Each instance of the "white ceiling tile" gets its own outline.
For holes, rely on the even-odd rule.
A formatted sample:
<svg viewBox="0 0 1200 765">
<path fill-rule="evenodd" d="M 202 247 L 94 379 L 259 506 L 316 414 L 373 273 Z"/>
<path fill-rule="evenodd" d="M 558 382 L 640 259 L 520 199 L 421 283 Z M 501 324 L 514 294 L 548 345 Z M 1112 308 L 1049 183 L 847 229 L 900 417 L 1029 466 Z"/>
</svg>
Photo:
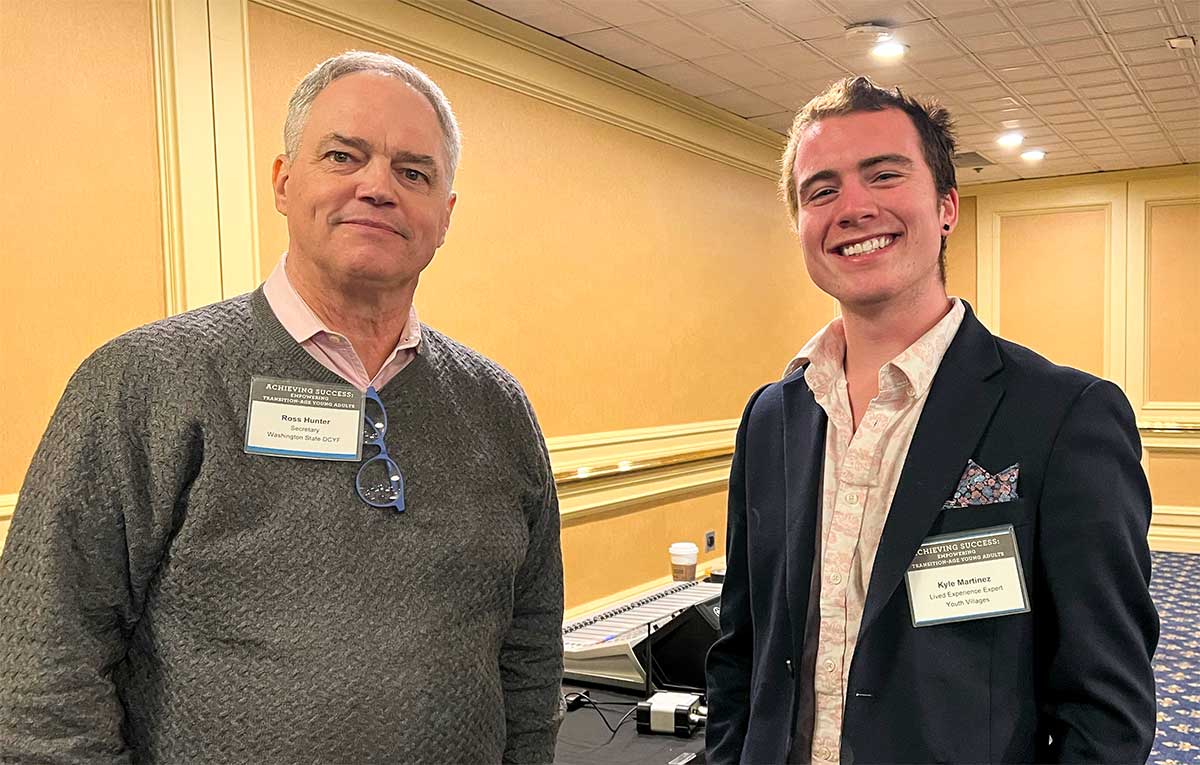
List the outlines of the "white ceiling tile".
<svg viewBox="0 0 1200 765">
<path fill-rule="evenodd" d="M 1075 97 L 1071 92 L 1060 89 L 1041 93 L 1021 93 L 1022 97 L 1029 103 L 1038 107 L 1038 111 L 1042 111 L 1041 106 L 1052 104 L 1069 103 L 1075 103 Z"/>
<path fill-rule="evenodd" d="M 1045 77 L 1051 76 L 1052 72 L 1048 67 L 1042 64 L 1035 64 L 1033 65 L 1003 68 L 997 72 L 1002 79 L 1009 82 L 1015 82 L 1024 80 L 1039 79 Z"/>
<path fill-rule="evenodd" d="M 783 106 L 770 101 L 752 92 L 740 88 L 718 94 L 706 95 L 705 100 L 719 107 L 744 117 L 750 117 L 774 114 L 786 110 Z"/>
<path fill-rule="evenodd" d="M 1189 75 L 1177 75 L 1173 76 L 1139 79 L 1136 83 L 1144 90 L 1149 91 L 1153 91 L 1192 86 L 1195 82 Z"/>
<path fill-rule="evenodd" d="M 1140 8 L 1155 7 L 1161 4 L 1161 0 L 1089 0 L 1090 5 L 1098 12 L 1102 14 L 1135 10 Z"/>
<path fill-rule="evenodd" d="M 1125 95 L 1133 92 L 1132 86 L 1125 82 L 1118 82 L 1109 84 L 1090 86 L 1082 88 L 1083 94 L 1089 98 L 1096 99 L 1120 95 Z"/>
<path fill-rule="evenodd" d="M 748 88 L 779 83 L 785 79 L 781 75 L 759 64 L 739 52 L 693 60 L 695 64 L 742 87 Z"/>
<path fill-rule="evenodd" d="M 1142 114 L 1126 117 L 1120 117 L 1107 120 L 1107 123 L 1114 128 L 1120 128 L 1137 126 L 1142 127 L 1155 124 L 1154 118 L 1149 115 Z"/>
<path fill-rule="evenodd" d="M 824 0 L 850 23 L 860 23 L 872 21 L 886 22 L 890 27 L 923 19 L 924 15 L 906 3 L 895 0 Z"/>
<path fill-rule="evenodd" d="M 1072 3 L 1059 1 L 1055 2 L 1047 2 L 1038 4 L 1015 7 L 1010 10 L 1026 25 L 1036 26 L 1067 19 L 1078 18 L 1080 14 Z"/>
<path fill-rule="evenodd" d="M 823 18 L 805 21 L 785 22 L 776 22 L 784 29 L 803 40 L 827 39 L 843 39 L 845 34 L 844 23 L 832 16 L 827 16 Z"/>
<path fill-rule="evenodd" d="M 1112 38 L 1116 43 L 1118 48 L 1123 51 L 1128 51 L 1157 46 L 1165 48 L 1165 40 L 1172 35 L 1170 27 L 1160 27 L 1144 30 L 1113 34 Z"/>
<path fill-rule="evenodd" d="M 1189 99 L 1200 99 L 1200 94 L 1195 87 L 1186 87 L 1184 88 L 1176 88 L 1165 90 L 1152 91 L 1147 94 L 1148 98 L 1155 103 L 1163 103 L 1173 101 Z"/>
<path fill-rule="evenodd" d="M 821 88 L 812 85 L 799 82 L 787 82 L 779 84 L 767 85 L 754 88 L 753 92 L 771 101 L 782 105 L 793 111 L 797 110 L 821 92 Z"/>
<path fill-rule="evenodd" d="M 961 37 L 967 37 L 997 32 L 1011 29 L 1011 25 L 1002 15 L 996 12 L 986 12 L 977 14 L 942 18 L 940 22 L 955 35 Z"/>
<path fill-rule="evenodd" d="M 1065 102 L 1039 105 L 1035 107 L 1035 112 L 1040 115 L 1057 115 L 1077 112 L 1085 110 L 1084 105 L 1075 100 Z"/>
<path fill-rule="evenodd" d="M 945 45 L 949 43 L 949 39 L 936 24 L 930 21 L 922 21 L 903 25 L 895 30 L 895 39 L 912 46 Z"/>
<path fill-rule="evenodd" d="M 1166 62 L 1171 61 L 1178 61 L 1182 58 L 1181 51 L 1172 50 L 1164 44 L 1134 51 L 1128 51 L 1123 54 L 1126 61 L 1132 65 Z"/>
<path fill-rule="evenodd" d="M 1095 35 L 1095 29 L 1085 20 L 1077 20 L 1036 27 L 1031 30 L 1032 34 L 1040 41 L 1044 43 L 1049 43 L 1079 38 L 1084 38 Z"/>
<path fill-rule="evenodd" d="M 504 15 L 519 20 L 544 12 L 551 4 L 545 0 L 478 0 L 479 4 Z"/>
<path fill-rule="evenodd" d="M 816 5 L 810 0 L 746 0 L 746 5 L 752 8 L 770 19 L 783 24 L 827 18 L 828 14 L 824 9 Z"/>
<path fill-rule="evenodd" d="M 967 15 L 991 9 L 990 0 L 922 0 L 922 5 L 927 8 L 938 18 L 955 15 Z"/>
<path fill-rule="evenodd" d="M 924 76 L 936 80 L 942 77 L 967 75 L 984 71 L 971 58 L 963 56 L 929 61 L 924 61 L 912 67 Z"/>
<path fill-rule="evenodd" d="M 1161 63 L 1137 65 L 1130 67 L 1138 78 L 1149 78 L 1184 74 L 1189 71 L 1183 61 L 1170 61 Z"/>
<path fill-rule="evenodd" d="M 1101 125 L 1090 112 L 1085 112 L 1079 114 L 1059 115 L 1055 116 L 1052 125 L 1061 132 L 1069 130 L 1077 130 L 1098 129 Z"/>
<path fill-rule="evenodd" d="M 992 68 L 1013 67 L 1039 63 L 1040 59 L 1030 48 L 1019 48 L 1014 50 L 989 52 L 980 54 L 979 58 Z"/>
<path fill-rule="evenodd" d="M 680 15 L 685 15 L 728 6 L 734 4 L 734 0 L 653 0 L 653 4 L 670 13 Z"/>
<path fill-rule="evenodd" d="M 1025 81 L 1011 84 L 1013 88 L 1023 95 L 1049 92 L 1052 91 L 1064 91 L 1068 88 L 1059 77 L 1047 77 L 1042 79 Z"/>
<path fill-rule="evenodd" d="M 1096 71 L 1119 71 L 1116 62 L 1111 56 L 1104 55 L 1076 59 L 1066 60 L 1059 63 L 1059 68 L 1069 74 L 1073 74 Z"/>
<path fill-rule="evenodd" d="M 1068 79 L 1079 88 L 1100 85 L 1112 84 L 1120 82 L 1127 82 L 1124 74 L 1117 68 L 1110 69 L 1071 75 Z"/>
<path fill-rule="evenodd" d="M 604 20 L 615 26 L 621 26 L 663 18 L 663 14 L 640 0 L 568 0 L 571 5 L 591 15 Z"/>
<path fill-rule="evenodd" d="M 1123 117 L 1141 115 L 1146 113 L 1145 107 L 1139 103 L 1138 105 L 1133 105 L 1120 107 L 1100 109 L 1101 113 L 1106 120 Z"/>
<path fill-rule="evenodd" d="M 791 42 L 792 38 L 776 29 L 751 13 L 740 7 L 729 7 L 710 12 L 695 14 L 688 17 L 688 22 L 700 28 L 736 50 L 746 50 Z"/>
<path fill-rule="evenodd" d="M 790 129 L 793 118 L 792 112 L 781 112 L 770 115 L 764 115 L 750 118 L 750 121 L 777 132 L 783 135 L 787 135 Z"/>
<path fill-rule="evenodd" d="M 689 62 L 678 62 L 669 64 L 645 68 L 640 71 L 644 74 L 695 96 L 702 96 L 729 90 L 733 84 Z"/>
<path fill-rule="evenodd" d="M 1042 50 L 1053 59 L 1058 60 L 1076 58 L 1104 53 L 1107 49 L 1098 38 L 1091 37 L 1045 45 Z"/>
<path fill-rule="evenodd" d="M 1123 143 L 1130 147 L 1144 147 L 1148 145 L 1165 145 L 1168 139 L 1159 129 L 1128 133 L 1122 132 L 1117 133 L 1122 137 Z"/>
<path fill-rule="evenodd" d="M 1107 97 L 1089 99 L 1089 105 L 1095 108 L 1103 110 L 1124 107 L 1141 105 L 1141 101 L 1136 95 L 1130 94 L 1124 94 Z"/>
<path fill-rule="evenodd" d="M 1110 152 L 1120 150 L 1120 145 L 1117 140 L 1110 138 L 1088 139 L 1080 139 L 1073 135 L 1068 136 L 1076 148 L 1081 151 L 1088 154 L 1095 152 Z"/>
<path fill-rule="evenodd" d="M 1118 32 L 1142 29 L 1169 24 L 1169 20 L 1163 10 L 1159 8 L 1146 8 L 1135 11 L 1101 16 L 1101 23 L 1107 32 Z"/>
<path fill-rule="evenodd" d="M 977 54 L 991 51 L 1012 49 L 1025 46 L 1025 42 L 1017 33 L 1010 31 L 1004 31 L 962 39 L 963 44 L 973 53 Z"/>
<path fill-rule="evenodd" d="M 544 3 L 537 12 L 524 15 L 519 18 L 522 22 L 553 35 L 561 37 L 611 27 L 609 23 L 589 16 L 559 2 Z"/>
<path fill-rule="evenodd" d="M 829 78 L 841 74 L 842 70 L 827 61 L 809 48 L 808 44 L 797 42 L 765 48 L 761 48 L 751 52 L 752 57 L 763 64 L 791 76 L 808 80 Z"/>
<path fill-rule="evenodd" d="M 676 61 L 675 57 L 646 44 L 617 29 L 606 29 L 569 36 L 567 40 L 585 49 L 634 69 L 639 69 Z"/>
<path fill-rule="evenodd" d="M 1200 21 L 1200 4 L 1187 0 L 1184 2 L 1176 3 L 1175 7 L 1180 13 L 1185 20 L 1192 21 Z"/>
<path fill-rule="evenodd" d="M 964 75 L 941 77 L 936 80 L 936 84 L 942 88 L 948 90 L 953 90 L 964 89 L 988 84 L 992 84 L 996 81 L 988 74 L 981 71 L 976 72 Z"/>
<path fill-rule="evenodd" d="M 1103 129 L 1096 129 L 1094 130 L 1071 130 L 1066 132 L 1066 136 L 1073 142 L 1079 142 L 1091 140 L 1109 140 L 1111 137 L 1110 131 Z"/>
<path fill-rule="evenodd" d="M 983 104 L 985 101 L 997 99 L 1007 99 L 1008 105 L 1016 104 L 1009 95 L 1009 90 L 1000 85 L 993 84 L 980 87 L 958 90 L 953 93 L 956 97 L 969 103 Z"/>
<path fill-rule="evenodd" d="M 719 54 L 730 50 L 725 46 L 675 18 L 632 25 L 624 28 L 630 33 L 684 59 L 691 59 Z"/>
</svg>

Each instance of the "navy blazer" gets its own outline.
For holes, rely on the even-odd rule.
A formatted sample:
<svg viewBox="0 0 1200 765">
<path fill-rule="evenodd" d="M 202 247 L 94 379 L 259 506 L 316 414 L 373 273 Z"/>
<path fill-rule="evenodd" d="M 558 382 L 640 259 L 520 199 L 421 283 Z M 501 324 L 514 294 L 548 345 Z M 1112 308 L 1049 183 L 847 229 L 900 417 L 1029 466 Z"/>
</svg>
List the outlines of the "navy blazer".
<svg viewBox="0 0 1200 765">
<path fill-rule="evenodd" d="M 934 378 L 901 474 L 877 552 L 846 692 L 841 749 L 842 763 L 1019 762 L 1145 762 L 1154 736 L 1156 707 L 1152 657 L 1158 638 L 1158 617 L 1149 595 L 1150 561 L 1146 538 L 1151 506 L 1134 415 L 1120 388 L 1086 373 L 1054 365 L 1027 349 L 993 336 L 968 310 Z M 809 599 L 827 420 L 806 384 L 803 369 L 754 393 L 742 417 L 730 479 L 726 577 L 721 602 L 721 634 L 708 655 L 707 755 L 710 763 L 784 763 L 790 751 L 800 682 L 813 682 L 797 676 Z M 927 536 L 1013 523 L 1031 607 L 1029 613 L 913 628 L 903 575 Z M 992 473 L 1019 462 L 1019 499 L 1001 504 L 943 510 L 970 458 Z"/>
</svg>

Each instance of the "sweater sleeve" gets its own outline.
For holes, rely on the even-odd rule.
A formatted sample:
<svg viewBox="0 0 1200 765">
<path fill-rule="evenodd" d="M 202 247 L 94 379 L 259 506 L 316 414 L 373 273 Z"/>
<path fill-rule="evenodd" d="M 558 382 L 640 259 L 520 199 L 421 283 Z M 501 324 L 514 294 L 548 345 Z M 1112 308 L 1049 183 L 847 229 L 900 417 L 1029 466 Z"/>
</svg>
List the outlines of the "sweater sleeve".
<svg viewBox="0 0 1200 765">
<path fill-rule="evenodd" d="M 559 507 L 551 467 L 542 436 L 532 413 L 528 411 L 533 430 L 528 436 L 536 445 L 536 490 L 530 493 L 525 510 L 529 531 L 526 555 L 515 582 L 512 620 L 500 651 L 500 667 L 505 703 L 507 739 L 503 759 L 504 763 L 551 763 L 554 758 L 555 741 L 562 716 L 561 706 L 563 589 Z"/>
<path fill-rule="evenodd" d="M 70 381 L 27 472 L 0 566 L 0 761 L 75 763 L 126 762 L 131 758 L 121 732 L 123 714 L 112 672 L 125 656 L 126 639 L 141 612 L 146 587 L 160 560 L 172 523 L 174 477 L 186 469 L 186 461 L 173 454 L 160 469 L 152 466 L 155 448 L 147 428 L 149 403 L 131 387 L 128 370 L 143 367 L 111 343 L 86 360 Z"/>
</svg>

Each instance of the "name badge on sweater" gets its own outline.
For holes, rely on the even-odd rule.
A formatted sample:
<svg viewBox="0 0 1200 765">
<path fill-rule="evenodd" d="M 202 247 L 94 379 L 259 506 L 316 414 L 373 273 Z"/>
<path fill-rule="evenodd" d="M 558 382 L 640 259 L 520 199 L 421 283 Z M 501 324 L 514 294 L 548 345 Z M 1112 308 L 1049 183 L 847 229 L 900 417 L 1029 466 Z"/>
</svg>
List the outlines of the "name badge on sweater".
<svg viewBox="0 0 1200 765">
<path fill-rule="evenodd" d="M 319 383 L 254 376 L 251 381 L 244 451 L 248 453 L 295 458 L 354 461 L 360 460 L 363 438 L 363 420 L 364 394 L 352 385 Z"/>
<path fill-rule="evenodd" d="M 913 625 L 919 627 L 1028 612 L 1030 609 L 1013 525 L 1008 525 L 931 537 L 922 542 L 912 563 L 905 574 Z"/>
</svg>

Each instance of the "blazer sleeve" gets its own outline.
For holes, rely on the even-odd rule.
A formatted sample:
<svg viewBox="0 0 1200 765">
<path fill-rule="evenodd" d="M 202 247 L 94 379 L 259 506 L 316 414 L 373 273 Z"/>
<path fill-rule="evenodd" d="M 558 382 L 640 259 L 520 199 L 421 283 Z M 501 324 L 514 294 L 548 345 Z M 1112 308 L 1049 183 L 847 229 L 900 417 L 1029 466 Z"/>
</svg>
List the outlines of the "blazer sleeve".
<svg viewBox="0 0 1200 765">
<path fill-rule="evenodd" d="M 1150 561 L 1147 539 L 1151 510 L 1149 488 L 1140 462 L 1141 446 L 1133 411 L 1119 387 L 1099 379 L 1083 389 L 1065 419 L 1050 453 L 1040 504 L 1038 572 L 1042 600 L 1036 611 L 1038 675 L 1045 679 L 1040 699 L 1039 742 L 1048 742 L 1038 756 L 1041 762 L 1145 762 L 1155 734 L 1156 712 L 1152 657 L 1158 640 L 1159 619 L 1149 593 Z"/>
<path fill-rule="evenodd" d="M 708 714 L 706 725 L 706 758 L 708 763 L 737 763 L 740 759 L 749 717 L 753 640 L 747 548 L 746 508 L 747 504 L 745 471 L 747 430 L 751 412 L 765 386 L 752 396 L 744 412 L 737 435 L 729 482 L 726 548 L 726 573 L 721 594 L 720 635 L 707 654 L 706 671 Z"/>
</svg>

